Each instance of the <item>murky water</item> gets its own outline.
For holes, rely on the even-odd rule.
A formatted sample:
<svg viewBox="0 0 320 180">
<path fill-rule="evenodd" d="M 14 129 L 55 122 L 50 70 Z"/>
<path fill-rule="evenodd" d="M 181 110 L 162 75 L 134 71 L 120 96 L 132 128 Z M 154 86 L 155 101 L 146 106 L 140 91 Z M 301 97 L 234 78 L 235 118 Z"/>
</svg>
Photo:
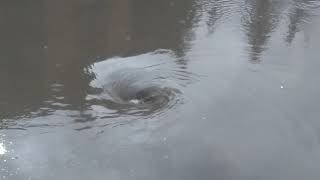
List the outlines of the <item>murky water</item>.
<svg viewBox="0 0 320 180">
<path fill-rule="evenodd" d="M 147 180 L 178 179 L 275 180 L 318 180 L 320 176 L 320 104 L 318 79 L 320 64 L 319 58 L 320 42 L 320 0 L 174 0 L 98 0 L 13 1 L 3 0 L 0 5 L 0 180 L 85 179 L 128 179 Z"/>
</svg>

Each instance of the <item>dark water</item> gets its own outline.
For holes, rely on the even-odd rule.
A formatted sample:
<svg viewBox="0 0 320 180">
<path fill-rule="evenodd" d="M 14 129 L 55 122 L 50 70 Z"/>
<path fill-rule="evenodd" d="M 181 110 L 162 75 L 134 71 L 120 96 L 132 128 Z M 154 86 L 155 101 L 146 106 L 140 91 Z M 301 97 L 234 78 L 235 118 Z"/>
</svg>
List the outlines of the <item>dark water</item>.
<svg viewBox="0 0 320 180">
<path fill-rule="evenodd" d="M 16 1 L 2 0 L 0 7 L 0 180 L 106 179 L 119 180 L 129 179 L 144 180 L 168 179 L 177 180 L 215 179 L 224 180 L 318 180 L 320 176 L 320 87 L 319 83 L 320 23 L 320 1 L 316 0 L 104 0 L 68 0 Z"/>
</svg>

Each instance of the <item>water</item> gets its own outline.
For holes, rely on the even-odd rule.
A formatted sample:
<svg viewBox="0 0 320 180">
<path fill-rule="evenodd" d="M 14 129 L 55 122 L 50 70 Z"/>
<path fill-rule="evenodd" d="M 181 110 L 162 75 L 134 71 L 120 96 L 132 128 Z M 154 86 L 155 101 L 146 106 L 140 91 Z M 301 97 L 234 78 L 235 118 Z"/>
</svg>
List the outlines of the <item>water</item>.
<svg viewBox="0 0 320 180">
<path fill-rule="evenodd" d="M 320 43 L 320 2 L 316 0 L 182 0 L 141 0 L 137 1 L 121 0 L 86 0 L 14 2 L 4 0 L 0 5 L 0 180 L 85 179 L 147 179 L 215 179 L 238 180 L 259 179 L 299 180 L 303 179 L 318 180 L 320 176 L 320 132 L 319 113 L 320 106 L 318 78 L 320 65 L 318 58 Z"/>
</svg>

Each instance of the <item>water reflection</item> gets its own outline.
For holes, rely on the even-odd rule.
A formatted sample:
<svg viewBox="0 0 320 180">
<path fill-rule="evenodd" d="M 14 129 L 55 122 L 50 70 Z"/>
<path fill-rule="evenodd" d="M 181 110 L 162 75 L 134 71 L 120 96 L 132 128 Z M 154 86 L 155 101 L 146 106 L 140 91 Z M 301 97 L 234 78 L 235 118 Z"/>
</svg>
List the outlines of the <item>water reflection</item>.
<svg viewBox="0 0 320 180">
<path fill-rule="evenodd" d="M 0 3 L 0 22 L 4 28 L 0 30 L 1 41 L 0 66 L 0 81 L 2 82 L 0 92 L 0 106 L 1 112 L 0 117 L 9 119 L 51 115 L 55 110 L 75 110 L 83 113 L 91 107 L 86 100 L 87 95 L 92 90 L 89 84 L 95 78 L 95 74 L 89 72 L 92 63 L 104 60 L 113 56 L 121 56 L 126 57 L 149 52 L 159 49 L 171 49 L 178 58 L 172 61 L 182 64 L 181 68 L 186 68 L 187 62 L 184 56 L 189 47 L 188 43 L 191 39 L 195 8 L 193 0 L 179 1 L 170 1 L 142 0 L 134 3 L 130 0 L 112 1 L 80 1 L 72 0 L 66 1 L 58 0 L 54 1 L 25 2 L 20 4 L 4 1 Z"/>
<path fill-rule="evenodd" d="M 150 53 L 160 49 L 168 49 L 173 56 L 169 58 L 173 63 L 168 63 L 177 73 L 178 69 L 186 75 L 188 66 L 188 52 L 192 47 L 192 43 L 195 38 L 194 28 L 205 24 L 209 29 L 209 33 L 213 33 L 218 23 L 227 21 L 224 17 L 228 18 L 241 12 L 241 23 L 248 41 L 247 45 L 249 58 L 251 63 L 259 63 L 263 52 L 268 46 L 268 41 L 278 24 L 281 14 L 282 2 L 269 0 L 263 1 L 247 1 L 243 3 L 238 1 L 198 1 L 194 0 L 178 1 L 165 0 L 161 1 L 153 0 L 141 0 L 133 3 L 129 0 L 113 1 L 80 1 L 72 0 L 66 1 L 59 0 L 55 1 L 40 1 L 36 3 L 26 2 L 19 4 L 6 1 L 0 3 L 0 23 L 4 26 L 0 30 L 1 41 L 0 46 L 0 79 L 1 83 L 0 98 L 1 118 L 12 119 L 21 119 L 30 117 L 47 116 L 58 110 L 68 110 L 73 114 L 75 110 L 80 118 L 76 121 L 81 122 L 85 119 L 92 121 L 96 119 L 95 115 L 87 115 L 95 109 L 103 105 L 87 101 L 88 94 L 94 94 L 94 90 L 90 84 L 95 80 L 98 73 L 90 71 L 99 62 L 109 60 L 116 56 L 127 58 Z M 308 0 L 294 0 L 289 15 L 290 21 L 286 41 L 291 43 L 300 26 L 312 15 L 312 10 L 319 5 L 316 1 Z M 8 121 L 1 121 L 1 128 L 7 128 L 13 123 Z M 113 113 L 112 109 L 104 110 L 109 113 Z M 157 60 L 156 55 L 148 58 Z M 145 62 L 145 66 L 149 66 L 151 62 Z M 179 83 L 184 77 L 180 77 Z"/>
<path fill-rule="evenodd" d="M 319 44 L 318 30 L 320 26 L 319 17 L 310 19 L 294 9 L 301 8 L 307 15 L 311 4 L 298 1 L 266 0 L 247 1 L 235 0 L 143 0 L 135 1 L 125 0 L 9 1 L 0 1 L 0 48 L 0 132 L 6 133 L 6 138 L 0 137 L 0 169 L 5 169 L 5 176 L 18 172 L 15 176 L 7 179 L 125 179 L 141 180 L 176 179 L 284 179 L 319 179 L 319 146 L 318 142 L 319 114 L 317 75 L 320 64 L 317 57 Z M 288 28 L 293 32 L 300 30 L 306 18 L 312 22 L 308 28 L 308 35 L 313 38 L 308 46 L 301 46 L 301 41 L 296 41 L 297 46 L 285 46 Z M 255 65 L 262 60 L 268 62 Z"/>
<path fill-rule="evenodd" d="M 200 1 L 199 4 L 199 10 L 197 11 L 201 11 L 204 20 L 207 26 L 208 30 L 208 34 L 210 34 L 214 33 L 214 31 L 219 22 L 223 22 L 228 21 L 228 18 L 234 13 L 238 6 L 237 2 L 228 0 L 221 1 L 211 0 L 206 0 L 204 1 Z"/>
<path fill-rule="evenodd" d="M 309 19 L 314 15 L 313 10 L 317 10 L 318 6 L 319 8 L 320 6 L 318 3 L 318 1 L 312 0 L 294 0 L 292 4 L 292 6 L 289 12 L 289 21 L 288 30 L 286 38 L 286 42 L 289 44 L 291 44 L 294 39 L 297 32 L 299 32 L 304 24 L 309 22 Z"/>
<path fill-rule="evenodd" d="M 278 23 L 280 17 L 279 16 L 281 6 L 280 2 L 269 0 L 259 0 L 257 1 L 247 0 L 244 5 L 245 9 L 243 13 L 243 26 L 246 32 L 248 40 L 249 58 L 251 63 L 259 63 L 261 60 L 261 55 L 263 51 L 267 49 L 267 42 L 271 35 L 270 35 L 276 27 Z"/>
</svg>

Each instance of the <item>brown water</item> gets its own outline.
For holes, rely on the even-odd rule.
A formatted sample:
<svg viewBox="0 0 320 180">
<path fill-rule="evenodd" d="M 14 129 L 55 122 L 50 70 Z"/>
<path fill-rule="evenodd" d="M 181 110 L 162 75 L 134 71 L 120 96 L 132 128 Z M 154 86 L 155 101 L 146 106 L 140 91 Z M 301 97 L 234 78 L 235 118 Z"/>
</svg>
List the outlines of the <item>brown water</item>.
<svg viewBox="0 0 320 180">
<path fill-rule="evenodd" d="M 174 180 L 218 179 L 235 180 L 318 180 L 320 176 L 320 86 L 318 82 L 320 63 L 320 1 L 316 0 L 101 0 L 8 1 L 2 0 L 0 7 L 0 180 L 103 179 L 122 180 L 126 179 L 147 180 L 165 179 Z"/>
</svg>

